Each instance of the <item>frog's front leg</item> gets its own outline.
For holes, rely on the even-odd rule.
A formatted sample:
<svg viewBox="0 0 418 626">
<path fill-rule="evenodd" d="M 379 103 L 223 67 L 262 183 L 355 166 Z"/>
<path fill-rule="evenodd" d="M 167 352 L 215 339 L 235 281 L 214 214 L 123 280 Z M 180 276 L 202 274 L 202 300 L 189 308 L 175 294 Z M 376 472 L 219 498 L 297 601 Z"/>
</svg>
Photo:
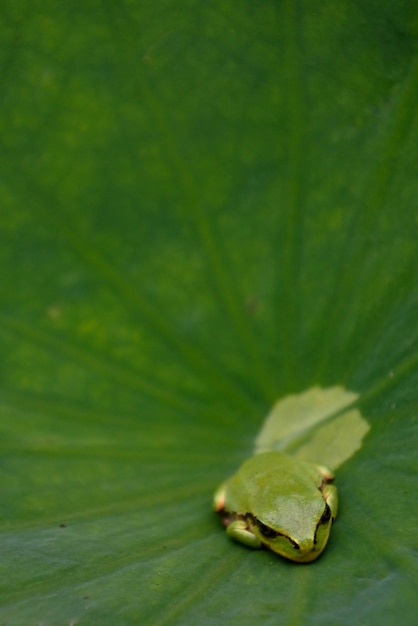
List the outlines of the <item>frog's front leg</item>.
<svg viewBox="0 0 418 626">
<path fill-rule="evenodd" d="M 228 525 L 226 529 L 228 536 L 238 542 L 243 544 L 249 548 L 258 549 L 262 548 L 262 545 L 260 541 L 249 528 L 247 522 L 243 519 L 239 519 L 234 521 L 233 521 Z"/>
<path fill-rule="evenodd" d="M 263 546 L 259 540 L 250 529 L 248 523 L 242 518 L 237 519 L 235 515 L 228 512 L 225 508 L 225 493 L 227 481 L 226 481 L 219 486 L 214 495 L 213 502 L 213 508 L 221 517 L 227 533 L 229 537 L 236 541 L 241 543 L 248 547 L 256 549 L 259 549 Z"/>
</svg>

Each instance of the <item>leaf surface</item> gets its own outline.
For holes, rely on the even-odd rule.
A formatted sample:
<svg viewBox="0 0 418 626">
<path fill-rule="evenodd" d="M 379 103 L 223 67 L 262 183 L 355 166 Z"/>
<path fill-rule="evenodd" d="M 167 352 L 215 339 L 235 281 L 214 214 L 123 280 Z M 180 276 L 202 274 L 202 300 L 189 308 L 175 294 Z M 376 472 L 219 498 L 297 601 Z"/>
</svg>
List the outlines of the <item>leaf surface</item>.
<svg viewBox="0 0 418 626">
<path fill-rule="evenodd" d="M 416 623 L 418 371 L 417 294 L 417 11 L 414 3 L 304 2 L 160 1 L 6 2 L 2 4 L 2 96 L 0 172 L 1 385 L 0 390 L 1 506 L 0 622 L 12 626 L 179 624 L 395 624 Z M 340 467 L 336 478 L 342 506 L 327 549 L 318 561 L 306 566 L 289 563 L 265 551 L 254 552 L 229 542 L 210 506 L 213 490 L 250 454 L 263 420 L 276 399 L 314 387 L 341 386 L 358 394 L 357 408 L 372 427 L 360 450 Z"/>
</svg>

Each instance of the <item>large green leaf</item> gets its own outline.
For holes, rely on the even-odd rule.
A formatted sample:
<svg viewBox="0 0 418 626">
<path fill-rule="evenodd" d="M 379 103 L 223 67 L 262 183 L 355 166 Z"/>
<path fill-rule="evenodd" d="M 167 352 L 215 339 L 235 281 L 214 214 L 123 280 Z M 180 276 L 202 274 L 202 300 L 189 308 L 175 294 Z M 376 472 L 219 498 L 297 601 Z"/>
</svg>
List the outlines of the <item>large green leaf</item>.
<svg viewBox="0 0 418 626">
<path fill-rule="evenodd" d="M 416 3 L 336 0 L 323 2 L 139 1 L 4 1 L 2 5 L 0 273 L 1 388 L 0 405 L 2 493 L 0 623 L 9 625 L 276 624 L 415 624 L 417 611 L 417 419 L 418 407 L 417 256 L 418 67 L 416 56 L 418 13 Z M 229 542 L 211 509 L 212 491 L 251 451 L 263 419 L 276 399 L 315 386 L 341 385 L 359 394 L 357 405 L 371 426 L 361 449 L 336 473 L 342 509 L 323 557 L 309 565 L 294 565 L 266 551 L 254 552 Z"/>
</svg>

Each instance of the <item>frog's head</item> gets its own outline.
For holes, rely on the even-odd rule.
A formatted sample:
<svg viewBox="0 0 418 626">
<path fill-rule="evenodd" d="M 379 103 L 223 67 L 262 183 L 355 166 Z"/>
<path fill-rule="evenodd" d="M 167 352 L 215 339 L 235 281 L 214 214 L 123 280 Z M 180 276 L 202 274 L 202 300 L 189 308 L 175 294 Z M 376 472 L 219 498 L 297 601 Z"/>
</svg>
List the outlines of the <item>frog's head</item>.
<svg viewBox="0 0 418 626">
<path fill-rule="evenodd" d="M 330 507 L 325 500 L 319 499 L 307 506 L 306 502 L 299 502 L 296 497 L 291 504 L 288 497 L 285 509 L 281 511 L 276 509 L 276 513 L 261 519 L 252 515 L 247 518 L 247 523 L 252 532 L 264 546 L 278 554 L 291 560 L 299 562 L 310 562 L 317 558 L 326 546 L 330 534 L 332 523 L 332 515 Z"/>
</svg>

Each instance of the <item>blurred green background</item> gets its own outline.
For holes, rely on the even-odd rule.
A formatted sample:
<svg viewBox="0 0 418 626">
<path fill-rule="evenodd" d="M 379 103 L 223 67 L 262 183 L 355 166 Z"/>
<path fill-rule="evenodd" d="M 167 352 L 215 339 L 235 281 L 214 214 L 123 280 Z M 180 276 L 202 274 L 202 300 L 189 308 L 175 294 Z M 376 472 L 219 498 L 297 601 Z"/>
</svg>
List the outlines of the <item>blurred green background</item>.
<svg viewBox="0 0 418 626">
<path fill-rule="evenodd" d="M 418 341 L 417 315 L 418 5 L 405 1 L 230 1 L 162 0 L 4 1 L 1 8 L 0 305 L 0 440 L 1 502 L 0 623 L 9 626 L 214 624 L 415 624 L 418 607 L 417 519 Z M 361 450 L 340 468 L 337 477 L 342 509 L 324 556 L 310 565 L 294 565 L 266 551 L 254 552 L 229 542 L 211 509 L 212 491 L 250 452 L 264 417 L 276 399 L 315 385 L 342 385 L 360 394 L 358 406 L 372 427 Z"/>
</svg>

